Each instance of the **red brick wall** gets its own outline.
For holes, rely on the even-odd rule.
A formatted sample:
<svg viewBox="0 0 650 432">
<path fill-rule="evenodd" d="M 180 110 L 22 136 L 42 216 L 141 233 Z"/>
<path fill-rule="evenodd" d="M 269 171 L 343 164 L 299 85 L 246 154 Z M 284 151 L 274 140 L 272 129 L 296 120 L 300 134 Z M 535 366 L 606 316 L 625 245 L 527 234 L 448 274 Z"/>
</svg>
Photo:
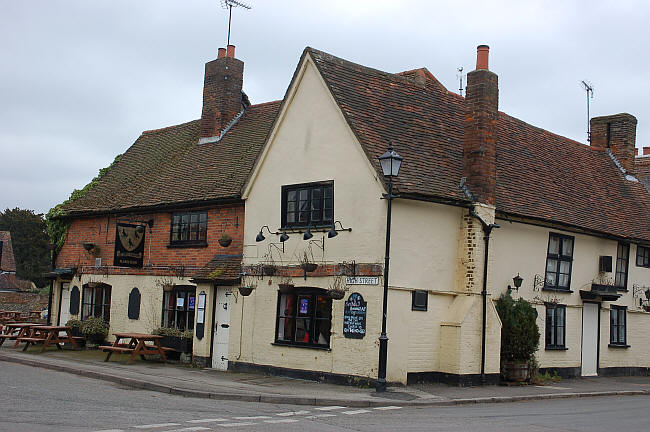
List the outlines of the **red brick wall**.
<svg viewBox="0 0 650 432">
<path fill-rule="evenodd" d="M 591 140 L 590 144 L 593 149 L 598 149 L 603 150 L 609 147 L 613 153 L 626 171 L 633 172 L 635 163 L 635 147 L 637 119 L 632 115 L 624 113 L 614 115 L 595 117 L 590 120 Z"/>
<path fill-rule="evenodd" d="M 169 248 L 172 211 L 134 215 L 130 216 L 131 221 L 142 221 L 155 220 L 152 229 L 146 228 L 143 265 L 142 269 L 111 268 L 113 263 L 116 228 L 116 222 L 128 222 L 129 217 L 111 215 L 81 218 L 72 221 L 68 230 L 65 243 L 57 257 L 56 267 L 61 268 L 75 267 L 84 269 L 85 274 L 90 272 L 89 268 L 95 267 L 95 258 L 102 258 L 102 272 L 114 274 L 177 274 L 180 267 L 184 268 L 185 276 L 191 276 L 195 269 L 202 267 L 216 254 L 241 254 L 243 250 L 244 204 L 207 208 L 208 215 L 207 238 L 208 247 Z M 226 248 L 219 245 L 218 240 L 224 232 L 233 238 L 232 244 Z M 99 247 L 99 252 L 94 254 L 87 252 L 83 247 L 83 243 L 92 243 Z M 188 208 L 182 211 L 206 209 Z"/>
</svg>

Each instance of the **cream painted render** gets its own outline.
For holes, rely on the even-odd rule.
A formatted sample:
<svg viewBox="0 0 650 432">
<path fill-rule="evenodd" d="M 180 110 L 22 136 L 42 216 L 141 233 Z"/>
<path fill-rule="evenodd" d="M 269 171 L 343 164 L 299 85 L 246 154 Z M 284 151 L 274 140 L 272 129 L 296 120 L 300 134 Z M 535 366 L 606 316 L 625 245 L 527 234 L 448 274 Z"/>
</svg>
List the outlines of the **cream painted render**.
<svg viewBox="0 0 650 432">
<path fill-rule="evenodd" d="M 521 297 L 533 303 L 538 313 L 538 324 L 541 336 L 536 357 L 542 368 L 579 368 L 581 363 L 582 307 L 583 301 L 580 296 L 580 290 L 590 290 L 592 282 L 599 283 L 599 256 L 613 256 L 613 271 L 615 271 L 618 241 L 555 229 L 502 220 L 497 220 L 501 227 L 493 232 L 493 247 L 490 253 L 494 257 L 490 269 L 490 278 L 494 287 L 495 299 L 512 284 L 512 278 L 518 273 L 523 279 L 522 287 L 513 293 L 513 298 Z M 650 333 L 650 313 L 643 311 L 634 295 L 633 285 L 650 287 L 650 269 L 636 266 L 636 245 L 630 244 L 628 278 L 628 291 L 618 291 L 621 296 L 616 302 L 602 302 L 600 310 L 600 324 L 599 367 L 650 367 L 650 345 L 647 338 Z M 548 242 L 550 232 L 574 236 L 574 254 L 571 273 L 570 293 L 543 290 Z M 545 303 L 566 304 L 566 350 L 545 350 Z M 630 348 L 609 347 L 610 335 L 610 305 L 627 306 L 627 342 Z M 605 280 L 614 281 L 614 272 L 603 274 Z M 535 278 L 542 283 L 534 286 Z"/>
<path fill-rule="evenodd" d="M 385 189 L 308 55 L 300 67 L 275 126 L 245 191 L 246 213 L 244 265 L 257 264 L 271 257 L 279 265 L 295 264 L 306 249 L 320 263 L 335 263 L 354 260 L 358 263 L 383 263 L 386 225 L 386 202 L 380 199 Z M 471 223 L 473 248 L 464 247 L 462 256 L 458 246 L 467 244 L 466 208 L 398 199 L 393 202 L 393 212 L 388 327 L 389 344 L 387 377 L 389 381 L 406 383 L 407 373 L 436 371 L 457 374 L 478 374 L 480 370 L 482 273 L 475 276 L 470 285 L 466 279 L 464 267 L 483 258 L 482 228 L 478 222 Z M 368 303 L 366 337 L 360 340 L 343 338 L 343 301 L 334 301 L 332 315 L 333 330 L 329 350 L 321 350 L 273 345 L 277 305 L 277 280 L 270 281 L 260 281 L 250 297 L 241 297 L 233 307 L 231 316 L 230 359 L 239 362 L 375 378 L 377 373 L 378 341 L 381 323 L 382 281 L 376 286 L 351 286 L 349 292 L 360 292 Z M 282 252 L 270 242 L 279 243 L 275 237 L 260 243 L 254 243 L 255 236 L 264 224 L 274 231 L 281 227 L 281 187 L 285 185 L 334 180 L 334 217 L 353 232 L 342 232 L 334 239 L 325 238 L 323 250 L 303 240 L 300 234 L 291 234 Z M 499 373 L 500 322 L 493 305 L 488 304 L 488 345 L 486 373 Z M 414 289 L 429 291 L 429 307 L 427 312 L 411 311 L 411 293 Z M 294 280 L 297 287 L 302 286 L 327 288 L 331 278 L 310 277 L 306 280 Z M 494 208 L 478 208 L 486 218 L 493 220 Z"/>
<path fill-rule="evenodd" d="M 113 332 L 150 333 L 161 326 L 163 298 L 163 285 L 167 284 L 174 285 L 194 285 L 186 278 L 162 276 L 122 275 L 103 275 L 83 274 L 79 278 L 75 276 L 70 283 L 70 288 L 77 286 L 80 292 L 80 312 L 76 315 L 71 315 L 69 319 L 80 319 L 83 300 L 83 285 L 92 282 L 101 282 L 111 286 L 111 302 L 109 335 L 108 340 L 114 340 Z M 127 314 L 128 308 L 129 294 L 133 288 L 138 288 L 141 294 L 140 315 L 138 320 L 129 319 Z M 55 283 L 55 289 L 53 293 L 53 311 L 57 311 L 56 318 L 52 320 L 62 326 L 66 323 L 58 323 L 59 297 L 61 282 Z"/>
</svg>

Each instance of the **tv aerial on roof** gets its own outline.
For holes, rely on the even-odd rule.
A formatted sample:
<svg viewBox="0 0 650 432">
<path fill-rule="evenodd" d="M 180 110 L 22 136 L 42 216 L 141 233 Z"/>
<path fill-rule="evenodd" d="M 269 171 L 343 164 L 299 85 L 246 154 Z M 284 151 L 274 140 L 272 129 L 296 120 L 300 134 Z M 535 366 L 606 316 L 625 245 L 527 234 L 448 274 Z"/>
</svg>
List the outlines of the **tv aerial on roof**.
<svg viewBox="0 0 650 432">
<path fill-rule="evenodd" d="M 590 130 L 590 98 L 593 99 L 593 95 L 594 89 L 593 85 L 588 81 L 582 80 L 581 84 L 583 88 L 586 92 L 587 104 L 587 139 L 589 143 L 591 141 Z"/>
<path fill-rule="evenodd" d="M 220 0 L 222 8 L 229 9 L 229 16 L 228 31 L 227 44 L 230 45 L 231 22 L 232 18 L 232 7 L 241 7 L 245 9 L 251 9 L 251 6 L 240 1 L 236 0 Z"/>
</svg>

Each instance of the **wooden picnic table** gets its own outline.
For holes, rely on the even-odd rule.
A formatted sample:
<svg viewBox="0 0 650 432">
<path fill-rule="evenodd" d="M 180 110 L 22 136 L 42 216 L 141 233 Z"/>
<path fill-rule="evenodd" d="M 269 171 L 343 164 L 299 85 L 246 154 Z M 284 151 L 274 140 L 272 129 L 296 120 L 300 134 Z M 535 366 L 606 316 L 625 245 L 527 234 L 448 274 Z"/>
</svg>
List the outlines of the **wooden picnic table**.
<svg viewBox="0 0 650 432">
<path fill-rule="evenodd" d="M 128 364 L 132 364 L 137 354 L 144 360 L 144 355 L 159 354 L 164 363 L 166 363 L 165 348 L 162 347 L 160 343 L 162 336 L 149 334 L 135 333 L 113 333 L 116 338 L 112 346 L 104 346 L 100 348 L 108 353 L 104 361 L 108 361 L 113 353 L 131 354 Z M 130 340 L 125 343 L 120 343 L 121 339 Z M 147 344 L 147 342 L 153 342 L 153 344 Z"/>
<path fill-rule="evenodd" d="M 71 327 L 67 326 L 32 325 L 28 330 L 24 336 L 19 336 L 16 342 L 16 346 L 21 342 L 26 342 L 22 351 L 26 351 L 30 344 L 42 343 L 43 345 L 40 351 L 41 353 L 49 346 L 53 344 L 60 350 L 62 350 L 61 343 L 70 343 L 75 349 L 79 349 L 77 343 L 71 332 Z M 65 335 L 61 337 L 61 333 L 65 333 Z"/>
<path fill-rule="evenodd" d="M 20 316 L 21 312 L 19 311 L 0 311 L 0 320 L 5 321 L 15 320 L 16 318 Z"/>
<path fill-rule="evenodd" d="M 17 348 L 19 344 L 18 338 L 26 335 L 29 330 L 29 328 L 35 325 L 34 323 L 14 322 L 4 324 L 2 331 L 0 335 L 0 347 L 6 339 L 13 340 L 17 340 L 13 347 Z"/>
</svg>

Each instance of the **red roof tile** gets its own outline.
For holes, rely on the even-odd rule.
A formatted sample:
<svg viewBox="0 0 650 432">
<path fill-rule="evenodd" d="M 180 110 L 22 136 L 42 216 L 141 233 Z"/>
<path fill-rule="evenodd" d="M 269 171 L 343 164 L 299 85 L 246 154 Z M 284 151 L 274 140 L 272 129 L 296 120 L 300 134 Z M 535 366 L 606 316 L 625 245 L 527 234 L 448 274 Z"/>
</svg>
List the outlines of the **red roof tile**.
<svg viewBox="0 0 650 432">
<path fill-rule="evenodd" d="M 422 196 L 468 203 L 459 187 L 462 175 L 464 98 L 445 90 L 435 78 L 426 76 L 425 69 L 393 74 L 358 65 L 307 47 L 305 52 L 311 56 L 369 159 L 381 177 L 381 172 L 377 159 L 387 148 L 388 140 L 392 140 L 396 151 L 405 158 L 396 185 L 403 196 Z M 633 240 L 650 241 L 650 196 L 640 183 L 627 180 L 606 153 L 525 123 L 499 112 L 496 155 L 496 208 L 502 213 L 548 221 Z"/>
</svg>

